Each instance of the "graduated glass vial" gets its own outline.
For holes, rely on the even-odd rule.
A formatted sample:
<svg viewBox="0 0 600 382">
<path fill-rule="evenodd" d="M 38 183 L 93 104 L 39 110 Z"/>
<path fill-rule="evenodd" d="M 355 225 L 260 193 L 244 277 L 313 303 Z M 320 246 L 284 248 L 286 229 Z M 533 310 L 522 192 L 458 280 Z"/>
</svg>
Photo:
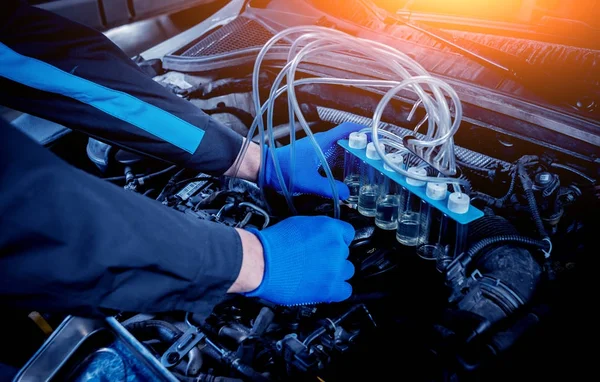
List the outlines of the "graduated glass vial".
<svg viewBox="0 0 600 382">
<path fill-rule="evenodd" d="M 386 230 L 397 230 L 400 196 L 402 189 L 395 181 L 386 176 L 384 180 L 376 206 L 376 211 L 375 224 L 380 228 Z M 399 153 L 390 153 L 386 155 L 386 159 L 395 165 L 401 167 L 403 163 L 403 156 Z M 386 172 L 393 173 L 393 170 L 384 163 L 384 169 Z"/>
<path fill-rule="evenodd" d="M 360 188 L 361 168 L 363 161 L 359 158 L 346 150 L 345 154 L 344 171 L 344 182 L 348 187 L 350 191 L 350 195 L 347 201 L 352 204 L 356 204 L 358 201 Z M 349 147 L 353 149 L 364 150 L 367 145 L 367 137 L 366 133 L 354 132 L 350 134 L 348 143 Z"/>
<path fill-rule="evenodd" d="M 422 213 L 427 205 L 423 200 L 403 187 L 400 197 L 400 201 L 398 221 L 396 233 L 396 238 L 398 242 L 406 246 L 416 247 L 419 243 L 420 235 L 422 227 Z M 427 176 L 427 171 L 422 168 L 412 167 L 407 170 L 409 174 L 421 176 Z M 423 187 L 425 182 L 414 179 L 408 176 L 406 180 L 409 185 L 416 187 Z"/>
<path fill-rule="evenodd" d="M 361 166 L 361 176 L 358 203 L 358 210 L 361 215 L 368 217 L 375 217 L 377 200 L 380 194 L 383 184 L 384 177 L 382 173 L 364 161 Z M 374 143 L 370 142 L 366 148 L 366 158 L 373 160 L 381 160 L 381 159 L 375 147 Z M 384 146 L 380 144 L 381 149 L 384 150 Z"/>
</svg>

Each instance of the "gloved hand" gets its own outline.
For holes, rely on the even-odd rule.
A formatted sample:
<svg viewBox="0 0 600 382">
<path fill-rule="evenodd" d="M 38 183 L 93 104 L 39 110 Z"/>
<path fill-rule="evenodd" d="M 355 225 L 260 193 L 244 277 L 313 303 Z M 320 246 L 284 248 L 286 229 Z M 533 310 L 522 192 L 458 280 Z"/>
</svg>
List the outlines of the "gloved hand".
<svg viewBox="0 0 600 382">
<path fill-rule="evenodd" d="M 332 190 L 329 182 L 326 177 L 321 176 L 318 171 L 321 165 L 314 148 L 308 137 L 297 141 L 295 145 L 296 153 L 296 161 L 294 183 L 294 192 L 314 194 L 326 197 L 332 197 Z M 326 132 L 315 134 L 315 138 L 327 158 L 327 153 L 337 145 L 337 141 L 341 139 L 347 139 L 350 133 L 363 129 L 365 126 L 352 123 L 344 123 Z M 271 155 L 271 148 L 267 148 L 267 157 L 265 163 L 265 177 L 266 185 L 280 192 L 281 190 Z M 274 149 L 280 164 L 285 182 L 287 186 L 291 169 L 290 156 L 290 145 L 283 147 Z M 336 183 L 340 200 L 346 200 L 349 196 L 349 188 L 342 182 L 336 180 Z"/>
<path fill-rule="evenodd" d="M 249 230 L 259 238 L 263 247 L 265 268 L 262 282 L 256 290 L 244 294 L 249 297 L 259 297 L 277 304 L 288 305 L 310 304 L 324 302 L 338 302 L 351 297 L 352 289 L 346 281 L 354 275 L 354 267 L 347 259 L 349 252 L 349 246 L 355 235 L 353 227 L 348 223 L 323 216 L 306 217 L 296 215 L 262 231 Z"/>
</svg>

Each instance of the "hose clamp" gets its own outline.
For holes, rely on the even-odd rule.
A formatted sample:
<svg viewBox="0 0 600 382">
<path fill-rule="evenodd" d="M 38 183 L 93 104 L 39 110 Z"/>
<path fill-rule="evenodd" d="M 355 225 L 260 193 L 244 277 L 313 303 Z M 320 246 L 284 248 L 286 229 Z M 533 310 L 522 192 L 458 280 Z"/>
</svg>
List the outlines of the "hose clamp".
<svg viewBox="0 0 600 382">
<path fill-rule="evenodd" d="M 473 281 L 477 281 L 479 279 L 483 278 L 483 276 L 479 270 L 477 268 L 476 270 L 472 272 L 471 276 L 470 276 Z"/>
<path fill-rule="evenodd" d="M 552 248 L 553 250 L 553 245 L 549 237 L 547 237 L 542 240 L 548 243 L 549 247 L 547 250 L 543 249 L 542 250 L 546 259 L 547 259 L 551 256 Z"/>
<path fill-rule="evenodd" d="M 247 202 L 243 202 L 239 204 L 239 207 L 247 207 L 256 212 L 264 218 L 262 229 L 266 229 L 269 226 L 270 222 L 270 217 L 268 213 L 266 211 L 259 207 L 251 203 Z M 239 228 L 243 228 L 247 223 L 246 221 L 245 224 L 238 226 Z M 251 218 L 251 215 L 248 217 Z M 250 214 L 252 213 L 251 211 Z M 244 221 L 246 220 L 245 218 Z"/>
</svg>

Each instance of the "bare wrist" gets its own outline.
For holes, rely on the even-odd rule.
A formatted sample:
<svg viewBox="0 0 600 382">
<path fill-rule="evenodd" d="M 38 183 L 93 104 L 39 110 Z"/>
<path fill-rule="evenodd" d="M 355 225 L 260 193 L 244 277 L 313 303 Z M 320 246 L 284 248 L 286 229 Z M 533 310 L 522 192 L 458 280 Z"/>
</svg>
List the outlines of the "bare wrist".
<svg viewBox="0 0 600 382">
<path fill-rule="evenodd" d="M 243 253 L 242 265 L 238 276 L 236 280 L 229 289 L 227 293 L 241 293 L 250 292 L 259 287 L 262 281 L 264 273 L 264 257 L 262 244 L 258 238 L 253 234 L 247 231 L 240 229 L 236 229 L 241 238 Z"/>
<path fill-rule="evenodd" d="M 240 159 L 241 151 L 238 155 L 238 157 L 234 163 L 223 175 L 236 177 L 254 182 L 258 179 L 258 175 L 260 167 L 260 147 L 255 143 L 251 142 L 243 158 Z M 236 164 L 241 161 L 239 168 L 236 174 Z M 247 141 L 244 137 L 244 143 Z"/>
</svg>

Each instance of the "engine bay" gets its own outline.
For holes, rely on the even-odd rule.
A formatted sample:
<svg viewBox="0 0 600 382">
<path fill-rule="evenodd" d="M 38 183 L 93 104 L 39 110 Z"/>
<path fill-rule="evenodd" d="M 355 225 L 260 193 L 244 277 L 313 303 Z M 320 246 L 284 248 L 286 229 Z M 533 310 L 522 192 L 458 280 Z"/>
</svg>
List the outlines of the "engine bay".
<svg viewBox="0 0 600 382">
<path fill-rule="evenodd" d="M 294 214 L 332 216 L 350 223 L 357 230 L 348 256 L 357 271 L 350 281 L 354 295 L 342 303 L 282 307 L 259 299 L 230 295 L 205 312 L 156 314 L 119 313 L 114 318 L 178 381 L 374 380 L 391 376 L 416 381 L 451 381 L 525 379 L 553 374 L 550 363 L 568 356 L 555 354 L 569 336 L 565 317 L 571 316 L 584 287 L 580 269 L 596 251 L 594 239 L 600 191 L 597 180 L 600 170 L 593 148 L 573 143 L 586 121 L 560 110 L 532 103 L 538 98 L 515 98 L 480 84 L 447 80 L 463 103 L 453 105 L 448 90 L 428 106 L 411 91 L 392 93 L 372 81 L 390 81 L 384 65 L 357 73 L 367 48 L 358 44 L 334 55 L 325 54 L 298 65 L 295 78 L 285 71 L 296 56 L 282 55 L 289 47 L 262 36 L 263 49 L 270 40 L 274 50 L 265 51 L 263 67 L 254 63 L 263 50 L 223 53 L 231 62 L 212 63 L 208 58 L 185 60 L 186 53 L 208 40 L 229 37 L 231 46 L 239 43 L 232 34 L 217 35 L 234 23 L 262 22 L 261 27 L 276 34 L 284 29 L 279 2 L 263 7 L 253 2 L 254 7 L 228 24 L 191 42 L 180 56 L 167 56 L 154 78 L 159 83 L 251 141 L 279 147 L 345 123 L 361 124 L 377 145 L 378 130 L 387 146 L 382 153 L 401 155 L 404 166 L 422 168 L 426 177 L 444 179 L 443 194 L 457 193 L 469 197 L 469 208 L 481 214 L 463 224 L 432 207 L 426 232 L 440 230 L 434 256 L 399 238 L 399 216 L 392 218 L 396 225 L 391 231 L 376 224 L 377 217 L 360 212 L 360 201 L 336 203 L 329 199 L 289 191 L 278 193 L 248 181 L 199 173 L 73 133 L 53 145 L 52 150 L 70 162 L 130 192 L 139 193 L 181 213 L 231 227 L 264 229 Z M 343 180 L 347 176 L 348 152 L 341 147 L 325 154 L 328 165 L 321 168 L 323 176 Z M 291 78 L 298 83 L 292 104 L 287 97 L 271 98 Z M 333 78 L 343 81 L 370 81 L 364 86 L 319 82 L 314 79 Z M 572 126 L 573 134 L 562 134 L 543 125 Z M 445 137 L 431 152 L 417 145 Z M 76 144 L 86 154 L 76 158 L 64 154 Z M 320 29 L 333 24 L 341 28 L 344 23 L 321 19 Z M 427 123 L 438 118 L 439 127 L 426 132 Z M 422 83 L 427 95 L 436 92 L 432 85 Z M 142 67 L 153 68 L 156 62 L 140 61 Z M 448 102 L 445 128 L 443 99 Z M 357 36 L 337 41 L 346 44 Z M 388 93 L 384 108 L 379 101 Z M 488 100 L 504 107 L 490 107 Z M 310 46 L 312 40 L 293 49 Z"/>
<path fill-rule="evenodd" d="M 341 219 L 351 223 L 357 231 L 348 257 L 357 270 L 351 281 L 354 296 L 342 303 L 289 307 L 277 306 L 265 301 L 236 296 L 218 302 L 213 311 L 202 314 L 176 313 L 156 316 L 121 314 L 118 318 L 126 329 L 145 345 L 180 380 L 211 380 L 217 376 L 247 380 L 345 380 L 359 376 L 366 379 L 397 372 L 414 380 L 500 380 L 512 374 L 495 374 L 506 353 L 518 359 L 521 346 L 537 349 L 539 326 L 572 303 L 569 294 L 575 292 L 578 265 L 588 252 L 593 215 L 584 211 L 597 202 L 597 192 L 588 177 L 560 164 L 527 154 L 513 163 L 467 151 L 480 162 L 460 164 L 461 176 L 469 180 L 474 190 L 473 204 L 485 214 L 468 225 L 464 252 L 439 260 L 422 258 L 413 247 L 399 244 L 394 231 L 383 230 L 375 225 L 374 218 L 361 215 L 353 204 L 341 205 Z M 285 199 L 277 193 L 269 194 L 272 209 L 284 213 L 271 215 L 262 201 L 260 189 L 253 183 L 233 178 L 218 178 L 173 169 L 167 173 L 139 182 L 144 176 L 133 177 L 124 185 L 185 214 L 234 227 L 264 229 L 289 215 Z M 540 216 L 552 240 L 552 251 L 510 238 L 517 236 L 538 237 L 522 179 L 532 179 L 531 187 Z M 308 195 L 294 197 L 299 214 L 334 216 L 331 201 Z M 195 345 L 188 353 L 169 353 L 191 339 Z M 141 161 L 124 171 L 136 174 L 147 164 Z M 469 262 L 454 261 L 465 253 L 473 254 Z M 318 122 L 313 128 L 327 130 L 332 123 Z"/>
</svg>

